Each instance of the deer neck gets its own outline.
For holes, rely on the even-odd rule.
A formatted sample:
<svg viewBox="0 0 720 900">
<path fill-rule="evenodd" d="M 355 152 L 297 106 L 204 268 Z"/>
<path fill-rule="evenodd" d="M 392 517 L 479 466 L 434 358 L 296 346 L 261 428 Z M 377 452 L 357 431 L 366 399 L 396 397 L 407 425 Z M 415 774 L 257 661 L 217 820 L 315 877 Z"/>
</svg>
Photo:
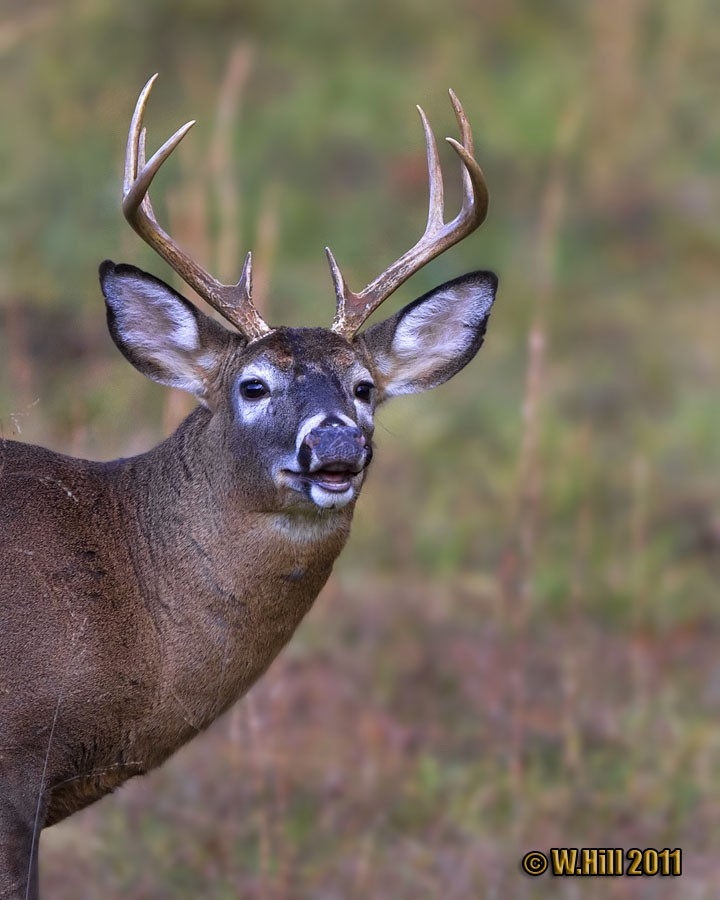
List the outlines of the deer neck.
<svg viewBox="0 0 720 900">
<path fill-rule="evenodd" d="M 242 481 L 242 460 L 228 460 L 218 450 L 210 414 L 202 408 L 193 412 L 169 439 L 149 453 L 123 463 L 119 483 L 132 481 L 135 499 L 130 546 L 140 594 L 152 621 L 160 661 L 161 703 L 176 707 L 177 717 L 190 727 L 187 738 L 218 716 L 263 673 L 294 632 L 325 583 L 349 533 L 352 509 L 291 514 L 280 509 L 263 510 L 252 487 Z"/>
</svg>

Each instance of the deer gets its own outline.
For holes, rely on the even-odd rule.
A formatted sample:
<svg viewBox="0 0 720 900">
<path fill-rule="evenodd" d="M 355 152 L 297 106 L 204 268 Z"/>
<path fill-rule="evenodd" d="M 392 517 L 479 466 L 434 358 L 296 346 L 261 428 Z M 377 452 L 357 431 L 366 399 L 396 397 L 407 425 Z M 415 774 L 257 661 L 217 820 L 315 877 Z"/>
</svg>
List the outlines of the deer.
<svg viewBox="0 0 720 900">
<path fill-rule="evenodd" d="M 413 274 L 478 228 L 487 216 L 489 190 L 474 153 L 471 128 L 459 99 L 449 92 L 461 139 L 446 138 L 462 165 L 462 209 L 446 223 L 442 172 L 436 140 L 424 111 L 418 107 L 425 137 L 429 188 L 428 218 L 422 237 L 360 292 L 351 291 L 330 249 L 326 250 L 337 304 L 331 327 L 269 327 L 252 302 L 252 255 L 247 252 L 238 284 L 223 285 L 192 259 L 159 224 L 148 195 L 153 178 L 195 123 L 187 122 L 146 162 L 145 112 L 155 75 L 140 93 L 130 124 L 124 168 L 122 210 L 133 230 L 231 327 L 227 327 L 159 279 L 129 264 L 102 262 L 99 273 L 111 338 L 128 361 L 149 379 L 193 394 L 198 404 L 171 436 L 143 454 L 103 463 L 74 458 L 22 442 L 0 439 L 0 899 L 37 900 L 39 833 L 112 792 L 129 779 L 151 771 L 228 709 L 263 675 L 311 608 L 348 538 L 355 505 L 371 464 L 375 410 L 392 397 L 429 390 L 449 380 L 472 360 L 482 344 L 499 280 L 492 271 L 473 271 L 438 286 L 379 323 L 361 329 L 371 314 Z"/>
</svg>

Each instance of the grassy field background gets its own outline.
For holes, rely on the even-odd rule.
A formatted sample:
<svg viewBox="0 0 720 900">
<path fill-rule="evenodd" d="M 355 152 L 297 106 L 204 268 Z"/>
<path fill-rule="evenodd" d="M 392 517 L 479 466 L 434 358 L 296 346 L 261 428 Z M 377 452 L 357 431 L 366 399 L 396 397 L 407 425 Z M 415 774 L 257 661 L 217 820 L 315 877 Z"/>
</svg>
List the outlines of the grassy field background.
<svg viewBox="0 0 720 900">
<path fill-rule="evenodd" d="M 456 132 L 445 89 L 452 86 L 467 107 L 493 202 L 483 230 L 429 266 L 387 304 L 393 309 L 463 270 L 487 267 L 500 274 L 500 294 L 482 354 L 455 381 L 423 397 L 398 400 L 380 415 L 377 459 L 356 514 L 353 536 L 318 604 L 268 675 L 232 712 L 160 770 L 43 835 L 42 882 L 47 900 L 90 898 L 437 898 L 715 898 L 720 892 L 720 487 L 720 352 L 720 116 L 720 18 L 711 0 L 603 0 L 402 2 L 170 0 L 7 0 L 0 15 L 0 434 L 97 459 L 143 451 L 169 432 L 191 403 L 144 380 L 119 356 L 106 332 L 95 267 L 105 257 L 132 262 L 172 279 L 121 220 L 118 192 L 126 129 L 137 92 L 153 72 L 161 72 L 147 117 L 152 148 L 190 117 L 199 121 L 152 191 L 156 208 L 173 233 L 222 279 L 236 277 L 246 248 L 255 252 L 262 309 L 273 324 L 328 324 L 334 303 L 321 248 L 330 243 L 353 288 L 365 283 L 415 240 L 424 224 L 426 185 L 421 130 L 412 104 L 423 104 L 439 136 Z M 532 879 L 519 871 L 523 853 L 555 846 L 683 848 L 682 878 Z M 457 166 L 447 152 L 448 194 L 457 200 Z"/>
</svg>

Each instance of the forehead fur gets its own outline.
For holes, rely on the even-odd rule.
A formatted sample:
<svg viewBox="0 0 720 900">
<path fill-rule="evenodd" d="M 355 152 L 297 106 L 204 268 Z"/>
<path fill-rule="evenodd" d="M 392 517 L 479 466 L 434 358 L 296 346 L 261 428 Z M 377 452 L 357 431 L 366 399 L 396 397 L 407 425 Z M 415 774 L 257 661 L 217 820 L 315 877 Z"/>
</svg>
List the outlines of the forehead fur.
<svg viewBox="0 0 720 900">
<path fill-rule="evenodd" d="M 282 370 L 290 372 L 297 369 L 319 370 L 328 366 L 342 370 L 349 367 L 358 360 L 358 354 L 346 339 L 325 328 L 297 328 L 279 327 L 266 336 L 250 345 L 245 352 L 245 362 L 265 359 Z"/>
</svg>

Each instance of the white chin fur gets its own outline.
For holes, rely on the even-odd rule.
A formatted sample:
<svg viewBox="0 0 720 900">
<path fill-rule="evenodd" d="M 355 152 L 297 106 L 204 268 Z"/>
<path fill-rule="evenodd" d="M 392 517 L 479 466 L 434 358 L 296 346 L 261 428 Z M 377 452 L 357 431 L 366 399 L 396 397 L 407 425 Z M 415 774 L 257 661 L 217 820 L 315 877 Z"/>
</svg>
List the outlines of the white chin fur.
<svg viewBox="0 0 720 900">
<path fill-rule="evenodd" d="M 329 491 L 317 484 L 312 484 L 310 491 L 310 496 L 315 505 L 324 509 L 341 509 L 354 499 L 355 492 L 354 488 L 351 484 L 344 492 Z"/>
</svg>

